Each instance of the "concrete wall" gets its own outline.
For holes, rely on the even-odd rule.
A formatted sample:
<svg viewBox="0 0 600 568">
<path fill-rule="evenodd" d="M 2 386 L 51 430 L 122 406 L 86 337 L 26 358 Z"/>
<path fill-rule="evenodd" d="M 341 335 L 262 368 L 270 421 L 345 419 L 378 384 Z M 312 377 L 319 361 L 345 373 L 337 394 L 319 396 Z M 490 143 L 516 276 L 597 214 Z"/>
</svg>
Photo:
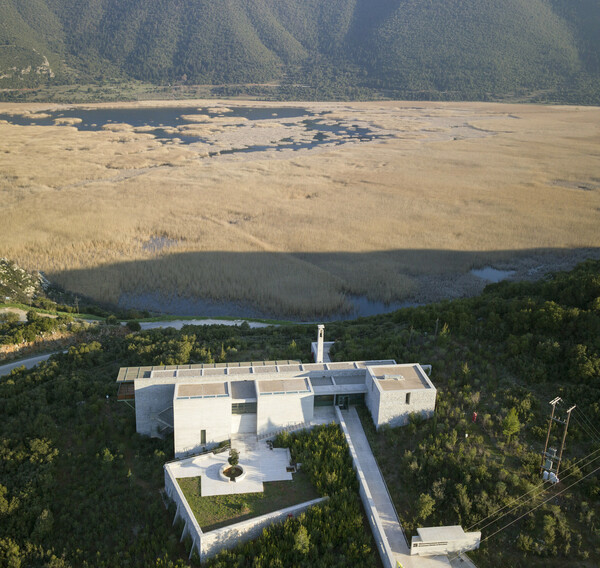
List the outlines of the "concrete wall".
<svg viewBox="0 0 600 568">
<path fill-rule="evenodd" d="M 144 379 L 135 381 L 136 431 L 140 434 L 156 437 L 159 436 L 159 428 L 160 424 L 156 418 L 159 413 L 172 406 L 173 396 L 175 387 L 174 383 L 163 379 Z M 173 424 L 173 414 L 171 410 L 161 415 L 161 418 Z"/>
<path fill-rule="evenodd" d="M 359 463 L 357 455 L 352 442 L 340 409 L 337 406 L 335 409 L 340 425 L 348 443 L 354 467 L 359 483 L 359 492 L 365 511 L 368 520 L 371 527 L 374 539 L 383 564 L 384 568 L 396 568 L 396 561 L 392 550 L 385 534 L 382 522 L 369 489 L 366 479 Z"/>
<path fill-rule="evenodd" d="M 206 377 L 200 380 L 188 377 L 174 377 L 150 378 L 139 379 L 135 381 L 136 427 L 138 433 L 150 436 L 159 436 L 159 422 L 155 419 L 158 413 L 172 406 L 172 402 L 175 385 L 179 383 L 210 382 L 210 379 Z M 353 374 L 364 377 L 366 373 L 364 369 L 347 369 L 288 371 L 284 373 L 276 372 L 259 372 L 246 375 L 226 374 L 215 376 L 211 379 L 215 381 L 278 379 L 287 378 L 306 378 L 312 376 L 318 377 L 323 376 L 333 377 Z M 161 416 L 172 424 L 173 417 L 170 411 Z"/>
<path fill-rule="evenodd" d="M 411 550 L 411 555 L 425 556 L 466 552 L 472 550 L 479 548 L 481 537 L 481 531 L 464 533 L 464 538 L 433 543 L 422 542 L 419 536 L 412 537 Z"/>
<path fill-rule="evenodd" d="M 213 398 L 173 399 L 174 415 L 174 451 L 177 458 L 200 451 L 205 447 L 209 448 L 221 442 L 230 438 L 232 419 L 230 396 Z M 206 443 L 201 445 L 201 430 L 206 430 Z"/>
<path fill-rule="evenodd" d="M 316 499 L 284 509 L 232 525 L 208 532 L 202 534 L 201 547 L 201 561 L 213 556 L 223 549 L 233 548 L 238 544 L 261 536 L 263 529 L 273 523 L 285 521 L 289 514 L 295 516 L 299 515 L 310 507 L 324 501 L 327 497 Z"/>
<path fill-rule="evenodd" d="M 202 561 L 211 556 L 215 555 L 222 549 L 234 548 L 239 543 L 259 537 L 264 528 L 276 522 L 285 521 L 289 514 L 297 516 L 312 506 L 325 501 L 328 497 L 319 498 L 242 522 L 208 532 L 203 533 L 177 482 L 176 477 L 184 476 L 185 472 L 177 462 L 164 465 L 165 479 L 165 490 L 170 499 L 175 502 L 177 510 L 174 522 L 179 518 L 183 520 L 185 525 L 181 538 L 182 540 L 189 535 L 193 542 L 192 549 L 197 551 Z"/>
<path fill-rule="evenodd" d="M 428 388 L 393 390 L 383 390 L 373 376 L 367 372 L 365 402 L 370 412 L 377 429 L 385 424 L 393 427 L 407 424 L 410 413 L 420 413 L 425 419 L 434 415 L 437 391 L 423 371 Z M 410 394 L 410 403 L 406 404 L 406 394 Z"/>
<path fill-rule="evenodd" d="M 257 409 L 257 431 L 258 435 L 269 433 L 285 426 L 307 422 L 313 419 L 314 411 L 314 396 L 312 392 L 305 393 L 260 395 L 258 398 Z"/>
<path fill-rule="evenodd" d="M 193 542 L 191 553 L 195 549 L 200 557 L 201 551 L 202 531 L 181 490 L 170 465 L 166 463 L 164 467 L 165 481 L 165 490 L 170 499 L 176 504 L 177 509 L 174 522 L 179 518 L 183 520 L 185 524 L 181 539 L 182 541 L 188 534 Z"/>
<path fill-rule="evenodd" d="M 385 424 L 392 426 L 401 426 L 407 424 L 410 413 L 419 413 L 425 418 L 432 417 L 435 409 L 436 395 L 436 391 L 433 387 L 427 389 L 391 391 L 384 391 L 380 393 L 379 408 L 378 407 L 377 421 L 374 421 L 377 428 Z M 406 405 L 406 395 L 410 393 L 410 403 Z"/>
<path fill-rule="evenodd" d="M 257 414 L 253 413 L 249 413 L 247 414 L 232 414 L 231 425 L 231 433 L 251 433 L 256 434 L 257 430 Z"/>
<path fill-rule="evenodd" d="M 380 391 L 378 387 L 375 383 L 375 379 L 368 373 L 366 373 L 366 386 L 365 403 L 371 414 L 371 416 L 377 429 L 378 426 L 379 408 L 380 400 Z"/>
</svg>

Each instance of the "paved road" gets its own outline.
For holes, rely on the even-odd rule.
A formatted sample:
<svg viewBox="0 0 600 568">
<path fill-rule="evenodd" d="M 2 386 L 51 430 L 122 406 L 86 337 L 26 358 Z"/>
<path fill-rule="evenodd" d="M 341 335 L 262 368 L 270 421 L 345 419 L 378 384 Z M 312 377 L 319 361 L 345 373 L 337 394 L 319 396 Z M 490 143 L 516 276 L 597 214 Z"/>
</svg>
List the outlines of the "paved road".
<svg viewBox="0 0 600 568">
<path fill-rule="evenodd" d="M 0 308 L 0 313 L 16 313 L 19 317 L 19 321 L 24 322 L 28 320 L 26 316 L 27 312 L 25 310 L 18 308 L 9 307 L 7 308 Z M 43 312 L 37 312 L 39 316 L 45 317 L 56 318 L 56 315 L 41 313 Z"/>
<path fill-rule="evenodd" d="M 0 377 L 8 374 L 14 369 L 21 366 L 25 366 L 28 370 L 33 367 L 42 361 L 46 360 L 53 355 L 61 352 L 58 351 L 46 354 L 32 357 L 13 362 L 0 366 Z"/>
<path fill-rule="evenodd" d="M 393 505 L 363 429 L 358 415 L 355 408 L 351 407 L 349 411 L 341 411 L 360 465 L 363 472 L 385 532 L 396 561 L 404 568 L 448 568 L 451 564 L 446 556 L 411 556 Z"/>
</svg>

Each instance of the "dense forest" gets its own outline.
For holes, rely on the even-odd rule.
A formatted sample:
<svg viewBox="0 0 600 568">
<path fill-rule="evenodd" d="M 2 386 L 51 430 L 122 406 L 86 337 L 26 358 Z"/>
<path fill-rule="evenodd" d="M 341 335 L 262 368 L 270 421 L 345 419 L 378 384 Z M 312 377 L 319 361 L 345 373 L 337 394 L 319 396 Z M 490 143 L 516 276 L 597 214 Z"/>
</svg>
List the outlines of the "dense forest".
<svg viewBox="0 0 600 568">
<path fill-rule="evenodd" d="M 581 103 L 599 103 L 600 79 L 600 5 L 595 0 L 507 0 L 498 3 L 491 0 L 303 0 L 225 0 L 217 3 L 211 0 L 7 0 L 0 4 L 0 87 L 20 90 L 47 84 L 90 83 L 135 79 L 160 84 L 207 84 L 221 86 L 218 94 L 261 93 L 260 84 L 276 85 L 266 92 L 275 97 L 296 99 L 393 97 L 406 99 L 485 100 L 509 97 Z M 7 91 L 3 98 L 18 98 L 18 92 Z"/>
<path fill-rule="evenodd" d="M 408 427 L 374 431 L 363 410 L 364 424 L 399 513 L 409 535 L 418 525 L 457 524 L 483 531 L 484 543 L 474 557 L 480 568 L 508 565 L 519 567 L 598 566 L 600 562 L 600 479 L 598 475 L 600 436 L 600 262 L 587 261 L 569 273 L 557 273 L 535 283 L 502 283 L 488 286 L 480 297 L 402 310 L 392 314 L 327 325 L 328 338 L 335 339 L 334 359 L 389 358 L 433 364 L 432 379 L 438 390 L 436 417 L 424 423 L 415 416 Z M 0 379 L 0 566 L 184 566 L 188 555 L 159 492 L 163 483 L 162 464 L 172 457 L 172 442 L 136 436 L 134 410 L 116 400 L 116 377 L 119 366 L 298 358 L 309 361 L 315 326 L 297 325 L 251 329 L 245 326 L 186 326 L 180 331 L 169 329 L 108 336 L 74 347 L 31 370 L 18 369 Z M 326 428 L 320 439 L 305 435 L 279 440 L 314 471 L 313 482 L 320 493 L 331 494 L 330 503 L 299 521 L 268 531 L 262 538 L 212 561 L 215 566 L 251 566 L 250 554 L 261 557 L 261 565 L 285 566 L 288 559 L 273 560 L 281 539 L 297 547 L 289 553 L 307 561 L 324 548 L 335 550 L 346 531 L 336 531 L 341 510 L 357 531 L 355 482 L 349 472 L 349 460 L 341 437 Z M 559 485 L 543 485 L 539 473 L 551 398 L 558 396 L 576 407 L 569 429 Z M 363 526 L 364 538 L 352 552 L 352 564 L 369 566 L 372 560 L 367 526 Z M 318 452 L 326 447 L 333 469 L 327 471 Z M 554 429 L 551 442 L 556 443 L 561 432 Z M 504 506 L 505 517 L 493 513 Z"/>
</svg>

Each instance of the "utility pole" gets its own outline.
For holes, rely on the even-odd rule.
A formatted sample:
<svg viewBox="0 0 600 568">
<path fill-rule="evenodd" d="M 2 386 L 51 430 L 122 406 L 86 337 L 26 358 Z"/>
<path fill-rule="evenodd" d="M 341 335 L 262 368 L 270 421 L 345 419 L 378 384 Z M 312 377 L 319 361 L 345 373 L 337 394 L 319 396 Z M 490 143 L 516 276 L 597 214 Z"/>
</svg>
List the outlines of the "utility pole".
<svg viewBox="0 0 600 568">
<path fill-rule="evenodd" d="M 576 408 L 576 404 L 567 409 L 567 415 L 566 420 L 555 416 L 556 407 L 558 403 L 562 402 L 561 397 L 557 397 L 548 403 L 552 406 L 551 414 L 549 419 L 547 435 L 544 451 L 542 455 L 542 461 L 540 471 L 545 480 L 549 480 L 553 483 L 559 482 L 558 475 L 560 466 L 570 419 L 571 412 Z M 552 426 L 554 422 L 564 426 L 564 431 L 558 456 L 555 448 L 548 448 Z M 553 466 L 556 460 L 556 467 Z"/>
<path fill-rule="evenodd" d="M 565 427 L 560 450 L 558 461 L 556 468 L 556 474 L 558 477 L 558 473 L 561 462 L 564 446 L 570 419 L 571 412 L 576 408 L 576 405 L 572 405 L 567 411 L 567 417 L 566 422 L 563 423 Z"/>
<path fill-rule="evenodd" d="M 563 400 L 559 397 L 557 397 L 548 403 L 552 406 L 552 409 L 548 424 L 548 428 L 546 441 L 544 450 L 542 454 L 542 460 L 540 470 L 540 475 L 544 470 L 544 465 L 546 461 L 546 457 L 552 424 L 556 407 L 556 404 Z"/>
</svg>

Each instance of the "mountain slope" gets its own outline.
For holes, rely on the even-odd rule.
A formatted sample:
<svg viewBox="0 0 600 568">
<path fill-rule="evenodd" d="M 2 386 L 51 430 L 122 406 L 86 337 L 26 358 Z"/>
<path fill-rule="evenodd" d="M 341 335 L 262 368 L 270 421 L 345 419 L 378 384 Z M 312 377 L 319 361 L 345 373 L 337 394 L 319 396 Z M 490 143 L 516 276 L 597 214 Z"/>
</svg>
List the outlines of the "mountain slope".
<svg viewBox="0 0 600 568">
<path fill-rule="evenodd" d="M 78 74 L 83 81 L 105 78 L 132 78 L 155 82 L 182 82 L 208 84 L 257 83 L 274 80 L 315 86 L 325 93 L 344 75 L 349 86 L 392 90 L 397 93 L 419 93 L 432 98 L 483 98 L 546 90 L 561 91 L 593 90 L 600 77 L 600 4 L 595 0 L 514 0 L 369 0 L 134 0 L 5 0 L 0 6 L 0 76 L 0 87 L 20 86 L 24 81 L 23 67 L 46 55 L 58 76 L 53 81 L 63 81 Z M 40 83 L 50 80 L 50 74 L 37 73 L 34 78 Z"/>
<path fill-rule="evenodd" d="M 392 77 L 397 86 L 413 85 L 417 89 L 455 90 L 464 85 L 497 92 L 525 86 L 533 88 L 548 87 L 559 78 L 571 78 L 582 70 L 574 38 L 566 22 L 560 19 L 543 0 L 506 0 L 501 3 L 491 0 L 468 2 L 457 0 L 406 0 L 398 5 L 381 24 L 373 29 L 366 44 L 365 63 L 371 58 L 373 72 L 378 76 Z"/>
</svg>

